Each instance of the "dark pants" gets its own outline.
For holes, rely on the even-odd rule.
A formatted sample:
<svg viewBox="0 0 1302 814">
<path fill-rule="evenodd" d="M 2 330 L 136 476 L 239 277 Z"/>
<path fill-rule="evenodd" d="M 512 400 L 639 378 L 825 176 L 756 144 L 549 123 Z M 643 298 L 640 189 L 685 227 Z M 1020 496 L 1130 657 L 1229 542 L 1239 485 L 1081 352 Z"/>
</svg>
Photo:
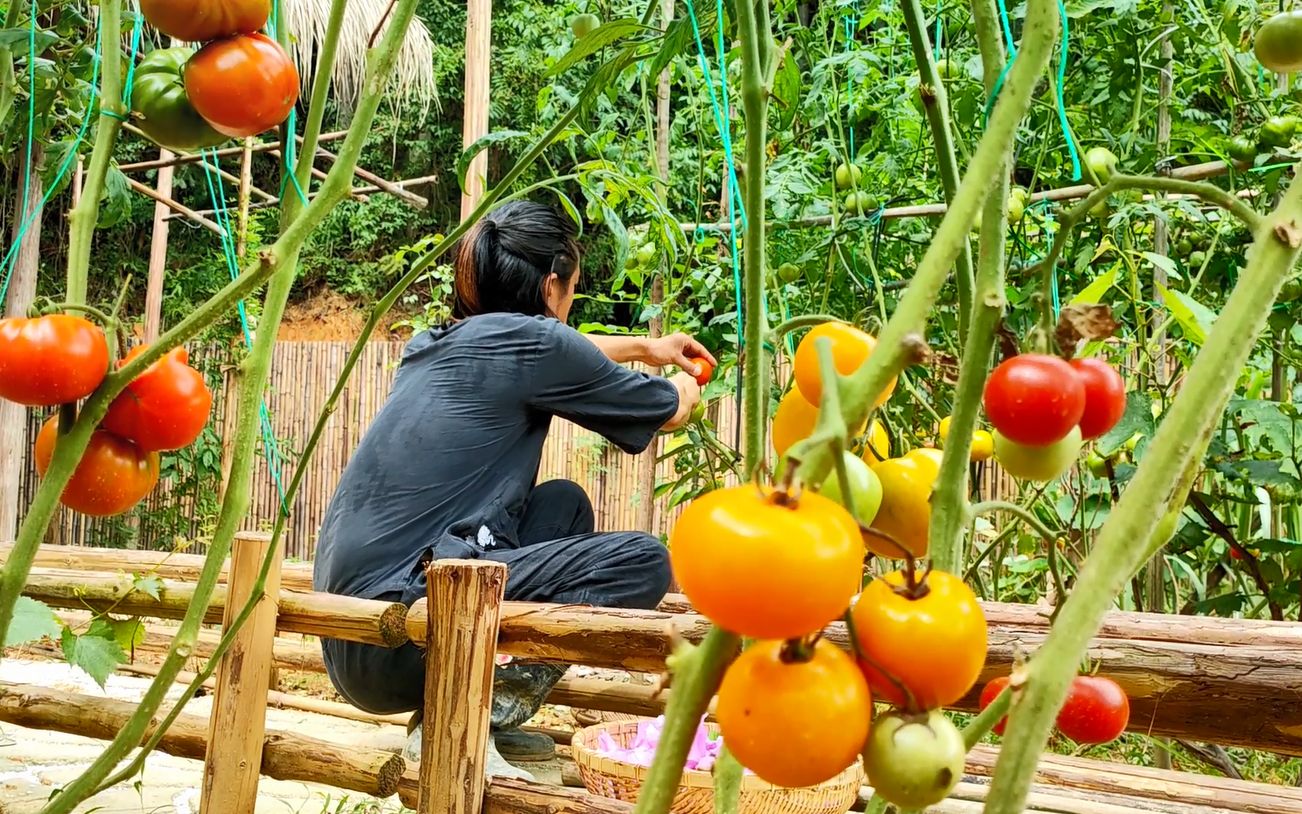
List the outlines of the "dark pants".
<svg viewBox="0 0 1302 814">
<path fill-rule="evenodd" d="M 594 533 L 595 521 L 590 500 L 580 486 L 564 479 L 542 483 L 532 491 L 518 529 L 519 548 L 483 551 L 480 558 L 504 563 L 509 567 L 505 595 L 507 600 L 648 609 L 655 608 L 668 590 L 670 575 L 667 550 L 656 537 L 640 532 Z M 327 671 L 337 691 L 353 705 L 376 714 L 394 714 L 423 708 L 424 650 L 410 643 L 395 649 L 336 640 L 322 640 Z M 533 716 L 566 670 L 566 665 L 513 663 L 495 669 L 491 722 L 494 729 L 516 728 Z M 410 605 L 426 595 L 426 579 L 422 570 L 404 592 L 378 597 Z"/>
</svg>

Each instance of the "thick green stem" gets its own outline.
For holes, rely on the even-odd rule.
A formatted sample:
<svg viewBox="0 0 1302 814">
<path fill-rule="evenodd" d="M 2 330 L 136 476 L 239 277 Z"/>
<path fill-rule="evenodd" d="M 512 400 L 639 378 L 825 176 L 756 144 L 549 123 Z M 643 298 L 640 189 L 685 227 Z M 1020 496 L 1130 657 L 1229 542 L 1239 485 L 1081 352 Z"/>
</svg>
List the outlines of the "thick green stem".
<svg viewBox="0 0 1302 814">
<path fill-rule="evenodd" d="M 666 705 L 665 722 L 660 741 L 634 810 L 634 814 L 667 814 L 674 798 L 691 743 L 710 700 L 719 685 L 726 667 L 737 650 L 739 639 L 735 635 L 713 627 L 699 645 L 679 657 L 674 667 L 674 689 Z"/>
<path fill-rule="evenodd" d="M 1072 594 L 1062 604 L 1054 627 L 1027 667 L 1027 683 L 1003 744 L 987 803 L 987 814 L 1018 814 L 1023 810 L 1035 767 L 1076 669 L 1103 617 L 1132 576 L 1151 554 L 1153 545 L 1135 545 L 1137 539 L 1162 544 L 1177 517 L 1180 503 L 1234 388 L 1237 378 L 1268 318 L 1274 302 L 1302 250 L 1302 182 L 1295 177 L 1278 207 L 1257 230 L 1245 269 L 1176 396 L 1130 484 L 1098 534 L 1093 552 L 1080 571 Z"/>
<path fill-rule="evenodd" d="M 993 701 L 975 718 L 962 730 L 966 748 L 970 750 L 1005 717 L 1011 707 L 1012 697 L 1011 687 L 1005 687 Z"/>
<path fill-rule="evenodd" d="M 94 145 L 85 176 L 83 192 L 79 204 L 69 213 L 69 240 L 66 299 L 71 302 L 85 302 L 87 296 L 91 249 L 107 175 L 118 136 L 127 112 L 122 102 L 121 32 L 121 0 L 103 0 L 100 5 L 100 25 L 103 35 L 99 118 Z"/>
<path fill-rule="evenodd" d="M 195 595 L 159 672 L 135 712 L 96 761 L 47 805 L 42 814 L 66 814 L 93 793 L 129 750 L 137 746 L 178 673 L 193 650 L 197 635 L 234 534 L 247 510 L 256 442 L 258 437 L 261 395 L 269 370 L 272 345 L 279 324 L 266 312 L 253 349 L 248 359 L 239 398 L 239 421 L 236 428 L 234 461 L 210 550 L 195 587 Z M 293 261 L 308 234 L 345 195 L 350 187 L 353 170 L 367 136 L 403 36 L 414 13 L 416 0 L 401 0 L 395 8 L 392 24 L 368 61 L 366 84 L 352 125 L 318 197 L 282 234 L 270 251 L 263 254 L 259 268 L 274 280 L 267 296 L 270 304 L 273 291 L 289 290 L 283 281 L 292 275 Z M 87 405 L 103 402 L 98 408 L 107 409 L 106 393 L 102 388 Z M 93 422 L 84 427 L 85 415 L 72 432 L 84 431 L 88 440 Z M 10 580 L 12 560 L 6 565 L 5 588 Z M 0 613 L 13 605 L 0 599 Z M 30 559 L 20 579 L 25 581 Z M 216 298 L 200 310 L 209 310 Z M 176 328 L 163 337 L 172 337 Z M 209 311 L 209 322 L 216 316 Z"/>
<path fill-rule="evenodd" d="M 918 66 L 921 84 L 919 90 L 937 154 L 937 164 L 947 202 L 952 205 L 961 179 L 955 148 L 955 142 L 949 111 L 946 87 L 937 70 L 920 0 L 904 0 L 901 4 L 915 60 Z M 965 240 L 956 260 L 956 285 L 958 293 L 958 320 L 960 337 L 966 335 L 972 310 L 974 277 L 970 244 Z"/>
<path fill-rule="evenodd" d="M 915 360 L 919 337 L 953 263 L 967 244 L 968 234 L 984 201 L 989 197 L 990 181 L 1006 163 L 1008 146 L 1029 106 L 1038 79 L 1047 65 L 1058 29 L 1057 9 L 1053 0 L 1031 0 L 1028 4 L 1022 47 L 967 170 L 949 209 L 893 315 L 880 334 L 877 348 L 866 363 L 846 380 L 842 391 L 846 425 L 858 426 L 866 420 L 874 398 L 901 369 Z M 833 466 L 831 450 L 825 446 L 812 450 L 802 463 L 801 476 L 806 483 L 821 483 Z"/>
<path fill-rule="evenodd" d="M 973 313 L 963 350 L 949 432 L 945 441 L 941 470 L 933 496 L 929 546 L 934 567 L 952 573 L 961 573 L 965 560 L 964 532 L 966 527 L 971 439 L 976 426 L 981 398 L 995 342 L 995 332 L 1002 318 L 1006 304 L 1004 280 L 1009 177 L 1013 146 L 1010 142 L 983 212 Z M 999 34 L 997 12 L 993 0 L 977 0 L 973 4 L 973 15 L 980 46 L 987 90 L 991 92 L 1003 69 L 1005 58 Z"/>
</svg>

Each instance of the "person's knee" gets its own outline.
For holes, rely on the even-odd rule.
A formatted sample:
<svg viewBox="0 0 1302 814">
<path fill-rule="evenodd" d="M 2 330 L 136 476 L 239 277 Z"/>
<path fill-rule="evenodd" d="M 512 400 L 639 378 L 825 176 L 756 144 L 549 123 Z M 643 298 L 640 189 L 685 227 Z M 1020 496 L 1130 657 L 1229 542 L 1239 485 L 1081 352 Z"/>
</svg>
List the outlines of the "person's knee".
<svg viewBox="0 0 1302 814">
<path fill-rule="evenodd" d="M 646 609 L 654 609 L 666 595 L 672 580 L 672 575 L 668 551 L 664 544 L 657 538 L 648 534 L 638 534 L 631 539 L 626 550 L 629 565 L 638 575 L 637 586 L 625 603 L 626 607 Z"/>
<path fill-rule="evenodd" d="M 576 482 L 565 479 L 555 479 L 539 484 L 535 489 L 534 500 L 542 500 L 556 512 L 564 514 L 573 513 L 573 534 L 583 534 L 592 533 L 595 529 L 595 515 L 591 500 L 585 490 Z"/>
</svg>

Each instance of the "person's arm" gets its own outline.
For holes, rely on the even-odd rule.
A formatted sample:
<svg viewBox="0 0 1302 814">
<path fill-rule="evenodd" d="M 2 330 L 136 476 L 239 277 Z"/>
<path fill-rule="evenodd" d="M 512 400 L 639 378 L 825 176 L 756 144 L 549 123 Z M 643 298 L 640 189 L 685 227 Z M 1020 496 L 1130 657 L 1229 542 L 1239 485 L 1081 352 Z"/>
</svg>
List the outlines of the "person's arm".
<svg viewBox="0 0 1302 814">
<path fill-rule="evenodd" d="M 706 348 L 688 334 L 676 333 L 664 337 L 654 338 L 643 336 L 627 336 L 588 334 L 581 334 L 595 345 L 607 358 L 616 363 L 640 362 L 655 366 L 675 365 L 692 374 L 697 373 L 691 359 L 701 357 L 717 367 L 718 361 Z"/>
<path fill-rule="evenodd" d="M 648 354 L 648 344 L 651 340 L 647 337 L 622 335 L 603 335 L 590 333 L 582 335 L 594 344 L 609 359 L 618 364 L 623 364 L 636 361 L 645 361 Z"/>
</svg>

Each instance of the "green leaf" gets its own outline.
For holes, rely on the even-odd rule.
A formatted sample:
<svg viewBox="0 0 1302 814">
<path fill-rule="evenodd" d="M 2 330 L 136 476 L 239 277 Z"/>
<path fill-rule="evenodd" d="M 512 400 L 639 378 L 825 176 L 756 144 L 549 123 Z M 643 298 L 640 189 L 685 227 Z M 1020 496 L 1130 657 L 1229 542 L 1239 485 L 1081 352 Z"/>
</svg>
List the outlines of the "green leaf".
<svg viewBox="0 0 1302 814">
<path fill-rule="evenodd" d="M 1070 301 L 1069 305 L 1086 304 L 1101 304 L 1103 295 L 1115 284 L 1119 271 L 1120 263 L 1114 265 L 1090 283 L 1086 288 L 1082 290 Z"/>
<path fill-rule="evenodd" d="M 53 638 L 59 635 L 62 625 L 49 607 L 38 601 L 26 596 L 18 596 L 15 612 L 4 642 L 5 647 L 22 645 L 46 637 Z"/>
<path fill-rule="evenodd" d="M 29 40 L 30 33 L 27 27 L 0 29 L 0 47 L 9 46 L 12 50 L 14 56 L 19 59 L 26 58 L 32 50 Z M 39 29 L 35 33 L 35 52 L 40 55 L 51 45 L 58 41 L 58 35 L 48 31 Z"/>
<path fill-rule="evenodd" d="M 779 108 L 779 128 L 784 129 L 789 128 L 794 120 L 799 107 L 801 86 L 801 72 L 794 54 L 788 53 L 784 57 L 774 79 L 773 96 Z"/>
<path fill-rule="evenodd" d="M 575 223 L 579 231 L 579 236 L 582 237 L 583 225 L 583 218 L 569 197 L 560 189 L 553 187 L 551 189 L 561 203 L 562 207 Z"/>
<path fill-rule="evenodd" d="M 1274 502 L 1289 503 L 1302 499 L 1302 480 L 1283 470 L 1287 462 L 1281 458 L 1272 460 L 1249 460 L 1223 461 L 1216 464 L 1215 468 L 1232 480 L 1246 483 L 1252 486 L 1264 489 Z"/>
<path fill-rule="evenodd" d="M 159 600 L 162 587 L 162 580 L 154 573 L 135 577 L 133 584 L 133 589 L 146 594 L 155 600 Z"/>
<path fill-rule="evenodd" d="M 1105 457 L 1112 457 L 1136 432 L 1151 438 L 1156 426 L 1152 413 L 1152 401 L 1146 392 L 1131 392 L 1127 394 L 1125 411 L 1116 426 L 1095 442 L 1098 453 Z"/>
<path fill-rule="evenodd" d="M 1252 540 L 1251 547 L 1265 554 L 1286 554 L 1300 550 L 1302 550 L 1302 541 L 1282 538 L 1268 539 Z"/>
<path fill-rule="evenodd" d="M 567 70 L 591 55 L 644 28 L 638 19 L 624 18 L 605 23 L 583 37 L 577 40 L 573 48 L 548 71 L 544 76 L 554 76 Z"/>
<path fill-rule="evenodd" d="M 1217 315 L 1185 293 L 1157 285 L 1162 301 L 1180 326 L 1186 338 L 1200 346 L 1205 342 L 1207 335 Z"/>
<path fill-rule="evenodd" d="M 1140 254 L 1153 265 L 1165 271 L 1168 277 L 1181 280 L 1182 276 L 1176 263 L 1168 257 L 1151 252 L 1145 251 Z"/>
<path fill-rule="evenodd" d="M 102 689 L 107 679 L 119 665 L 126 661 L 126 657 L 122 649 L 114 638 L 111 626 L 104 623 L 97 632 L 96 625 L 92 624 L 91 630 L 82 635 L 77 635 L 70 628 L 64 627 L 61 639 L 63 652 L 68 663 L 81 669 L 90 675 Z M 105 632 L 109 633 L 107 637 L 96 633 Z"/>
<path fill-rule="evenodd" d="M 109 228 L 122 222 L 129 217 L 131 210 L 131 191 L 126 176 L 115 166 L 110 166 L 107 172 L 104 184 L 104 193 L 99 212 L 98 221 L 98 228 Z"/>
<path fill-rule="evenodd" d="M 465 177 L 470 164 L 478 153 L 492 146 L 507 141 L 529 137 L 530 133 L 514 130 L 506 130 L 487 134 L 474 142 L 459 157 L 456 164 L 456 172 L 460 189 L 465 191 Z"/>
<path fill-rule="evenodd" d="M 665 32 L 661 46 L 650 66 L 649 73 L 653 76 L 658 76 L 672 61 L 676 57 L 684 53 L 694 42 L 694 33 L 691 17 L 679 17 L 670 23 Z M 713 29 L 716 17 L 711 11 L 696 17 L 703 40 L 708 38 Z"/>
</svg>

